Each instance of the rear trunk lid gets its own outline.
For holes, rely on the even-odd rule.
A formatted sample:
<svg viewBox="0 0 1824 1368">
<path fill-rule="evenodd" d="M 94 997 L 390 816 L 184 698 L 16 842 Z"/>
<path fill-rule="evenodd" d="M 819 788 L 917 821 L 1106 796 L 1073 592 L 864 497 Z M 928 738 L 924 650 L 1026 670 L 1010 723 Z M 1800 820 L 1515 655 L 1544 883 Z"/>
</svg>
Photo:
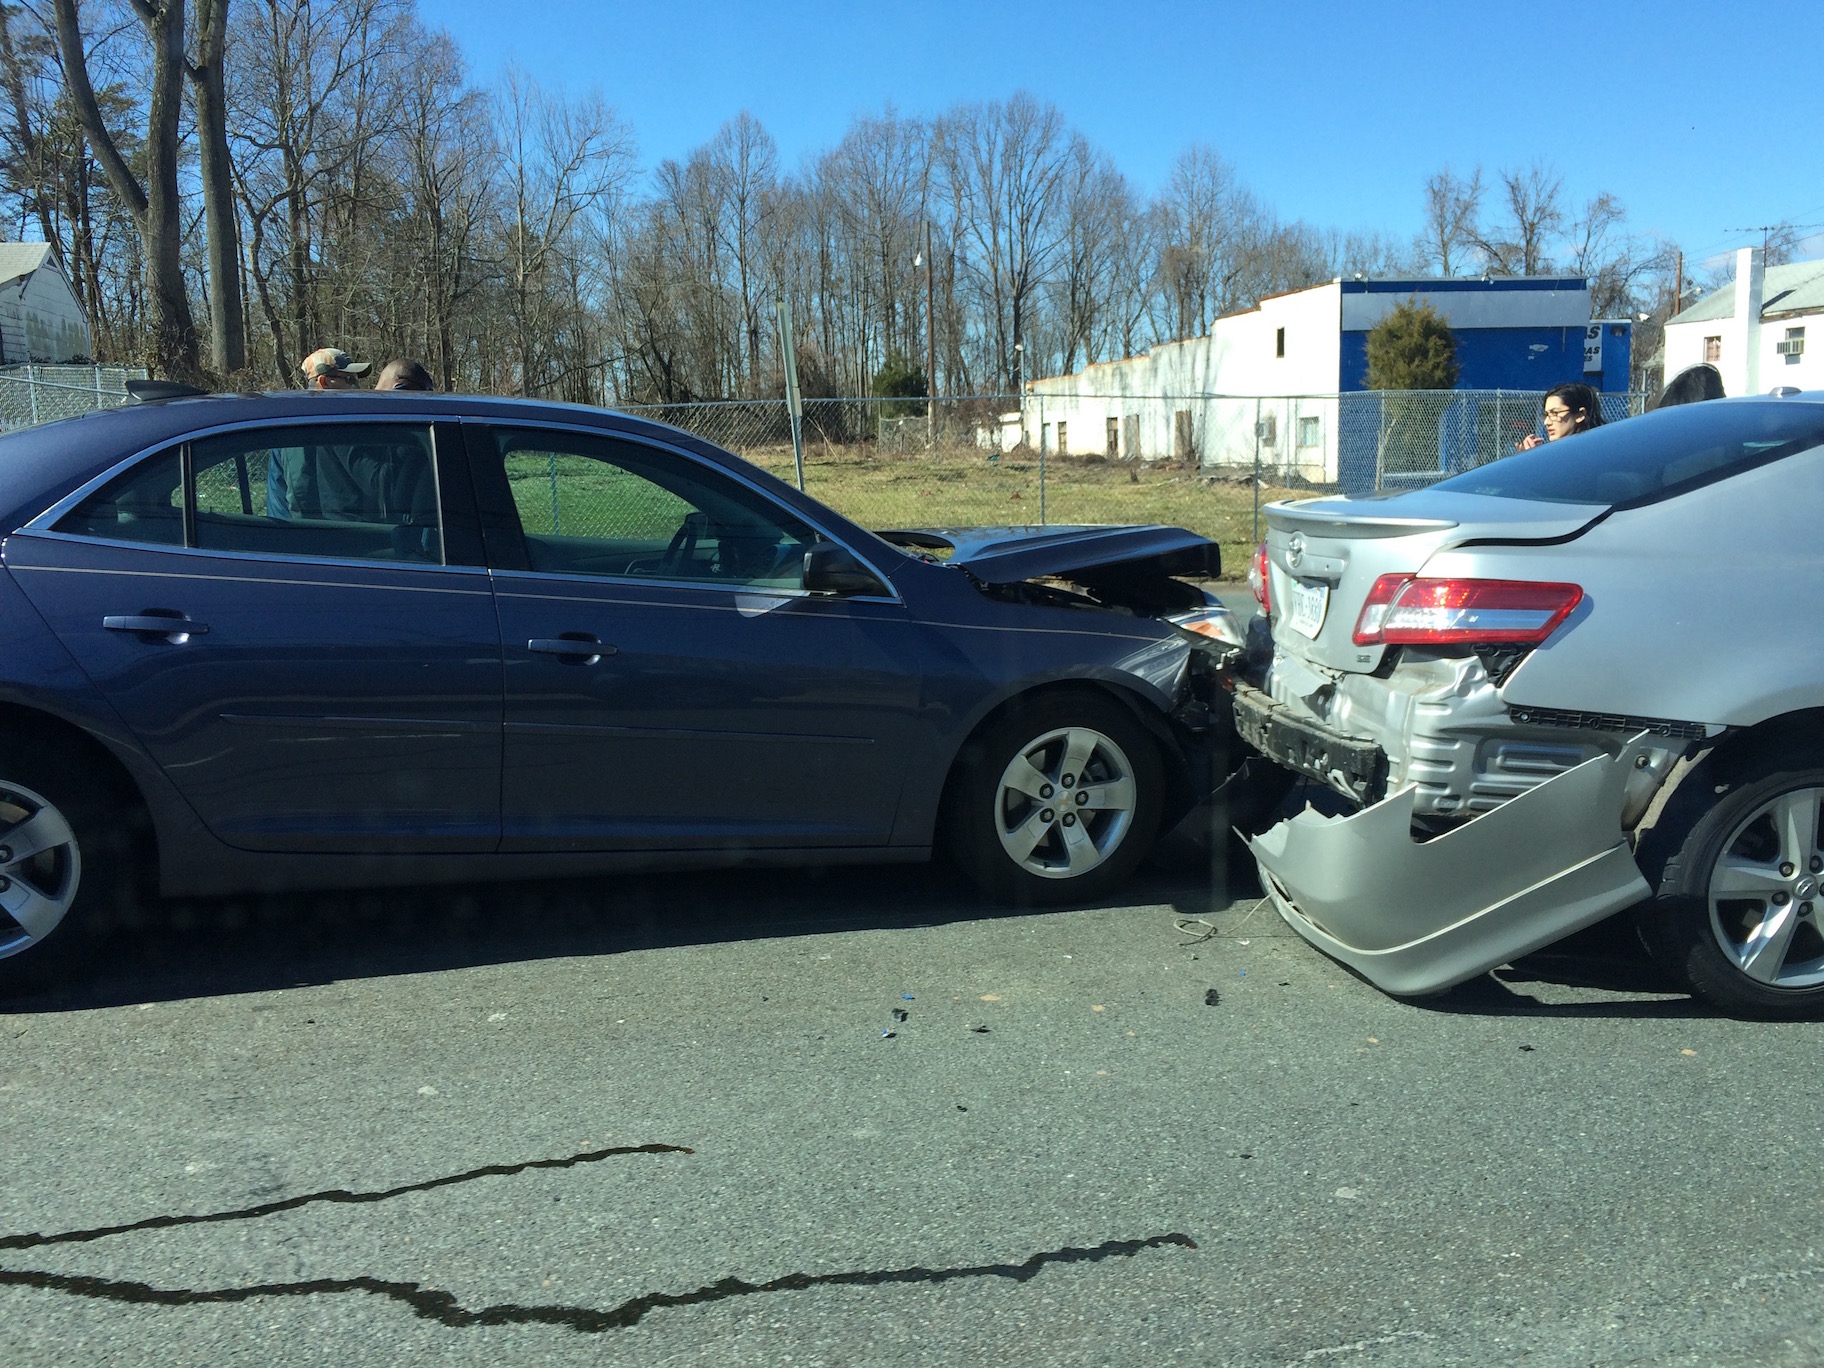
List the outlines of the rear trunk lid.
<svg viewBox="0 0 1824 1368">
<path fill-rule="evenodd" d="M 1336 671 L 1371 672 L 1381 664 L 1385 646 L 1357 646 L 1351 638 L 1372 584 L 1384 573 L 1418 574 L 1437 551 L 1471 542 L 1541 542 L 1573 538 L 1604 513 L 1605 505 L 1543 503 L 1445 491 L 1422 490 L 1384 498 L 1350 499 L 1337 497 L 1271 504 L 1266 507 L 1269 585 L 1275 650 Z"/>
</svg>

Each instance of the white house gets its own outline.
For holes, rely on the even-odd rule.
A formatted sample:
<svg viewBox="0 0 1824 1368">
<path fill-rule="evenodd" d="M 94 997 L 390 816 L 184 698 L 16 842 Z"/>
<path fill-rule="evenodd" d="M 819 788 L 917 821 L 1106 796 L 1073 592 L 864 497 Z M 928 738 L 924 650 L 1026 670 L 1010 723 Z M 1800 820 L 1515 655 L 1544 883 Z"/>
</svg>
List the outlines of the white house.
<svg viewBox="0 0 1824 1368">
<path fill-rule="evenodd" d="M 1408 299 L 1431 305 L 1457 336 L 1458 388 L 1537 393 L 1566 380 L 1583 380 L 1603 391 L 1627 391 L 1631 329 L 1624 320 L 1592 320 L 1589 290 L 1583 277 L 1558 278 L 1338 280 L 1262 299 L 1256 307 L 1218 319 L 1208 335 L 1158 345 L 1143 355 L 1088 366 L 1076 374 L 1037 380 L 1027 385 L 1024 412 L 1002 429 L 1004 446 L 1023 440 L 1048 451 L 1148 459 L 1196 459 L 1203 464 L 1247 464 L 1254 460 L 1319 481 L 1338 480 L 1343 396 L 1365 390 L 1367 333 L 1394 308 Z"/>
<path fill-rule="evenodd" d="M 1688 367 L 1706 362 L 1717 367 L 1728 395 L 1759 394 L 1783 385 L 1804 389 L 1824 387 L 1824 362 L 1807 350 L 1807 331 L 1824 348 L 1824 259 L 1765 268 L 1761 248 L 1738 250 L 1734 281 L 1708 294 L 1669 320 L 1664 329 L 1665 378 L 1669 380 Z"/>
<path fill-rule="evenodd" d="M 86 317 L 65 279 L 50 258 L 49 245 L 35 242 L 0 242 L 0 365 L 86 361 L 92 356 L 92 344 Z"/>
</svg>

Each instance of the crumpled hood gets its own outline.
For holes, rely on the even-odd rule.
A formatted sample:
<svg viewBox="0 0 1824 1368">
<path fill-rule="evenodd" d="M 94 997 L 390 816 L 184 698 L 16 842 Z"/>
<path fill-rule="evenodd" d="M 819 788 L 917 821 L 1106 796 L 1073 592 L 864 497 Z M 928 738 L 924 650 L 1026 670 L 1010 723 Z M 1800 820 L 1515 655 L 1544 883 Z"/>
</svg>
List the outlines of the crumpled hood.
<svg viewBox="0 0 1824 1368">
<path fill-rule="evenodd" d="M 1220 547 L 1210 539 L 1185 529 L 1160 525 L 1116 526 L 1051 526 L 903 529 L 875 533 L 895 545 L 941 552 L 948 549 L 947 565 L 961 567 L 986 584 L 1007 584 L 1048 576 L 1084 583 L 1103 578 L 1103 571 L 1143 572 L 1159 576 L 1213 578 L 1221 573 Z"/>
</svg>

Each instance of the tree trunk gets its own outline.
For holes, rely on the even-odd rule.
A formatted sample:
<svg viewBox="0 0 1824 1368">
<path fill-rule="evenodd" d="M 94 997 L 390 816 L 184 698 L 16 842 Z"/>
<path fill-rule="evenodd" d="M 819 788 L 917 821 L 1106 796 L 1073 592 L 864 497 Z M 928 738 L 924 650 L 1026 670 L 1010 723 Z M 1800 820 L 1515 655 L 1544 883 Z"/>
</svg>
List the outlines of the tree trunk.
<svg viewBox="0 0 1824 1368">
<path fill-rule="evenodd" d="M 199 345 L 182 269 L 181 252 L 182 217 L 178 188 L 179 128 L 184 60 L 184 8 L 182 0 L 132 0 L 133 8 L 145 25 L 152 48 L 152 92 L 143 160 L 147 175 L 142 187 L 104 123 L 88 72 L 76 0 L 55 0 L 56 27 L 70 97 L 84 132 L 95 149 L 112 189 L 133 215 L 144 252 L 149 361 L 160 375 L 188 380 L 200 371 Z"/>
<path fill-rule="evenodd" d="M 206 224 L 211 353 L 216 370 L 225 377 L 246 367 L 246 352 L 238 232 L 227 132 L 224 58 L 229 0 L 197 0 L 196 15 L 198 62 L 188 70 L 192 83 L 199 147 L 199 157 Z"/>
</svg>

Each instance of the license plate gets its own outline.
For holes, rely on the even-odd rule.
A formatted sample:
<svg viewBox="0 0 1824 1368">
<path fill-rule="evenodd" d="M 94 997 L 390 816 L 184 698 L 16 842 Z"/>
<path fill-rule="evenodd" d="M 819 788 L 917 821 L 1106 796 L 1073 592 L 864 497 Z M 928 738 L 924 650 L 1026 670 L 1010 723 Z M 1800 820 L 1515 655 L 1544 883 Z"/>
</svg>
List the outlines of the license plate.
<svg viewBox="0 0 1824 1368">
<path fill-rule="evenodd" d="M 1310 638 L 1316 639 L 1326 618 L 1330 588 L 1327 584 L 1294 582 L 1288 610 L 1288 624 L 1294 630 Z"/>
</svg>

